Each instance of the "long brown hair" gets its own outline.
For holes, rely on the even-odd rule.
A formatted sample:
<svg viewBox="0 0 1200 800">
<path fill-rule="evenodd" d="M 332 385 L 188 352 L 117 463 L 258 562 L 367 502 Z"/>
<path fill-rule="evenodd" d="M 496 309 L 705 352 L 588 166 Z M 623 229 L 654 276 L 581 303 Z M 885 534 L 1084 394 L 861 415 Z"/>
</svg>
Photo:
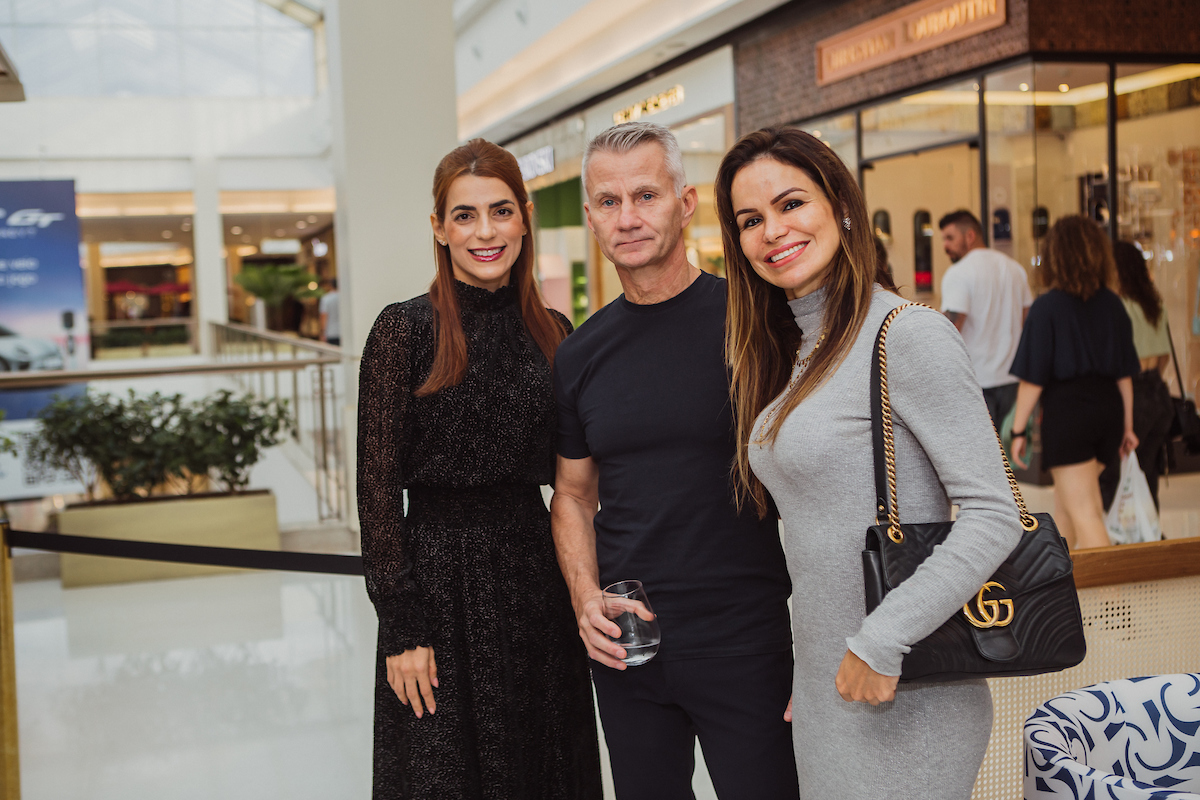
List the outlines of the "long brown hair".
<svg viewBox="0 0 1200 800">
<path fill-rule="evenodd" d="M 1057 220 L 1050 229 L 1044 242 L 1040 270 L 1041 283 L 1049 289 L 1057 289 L 1086 301 L 1101 288 L 1114 282 L 1115 268 L 1111 241 L 1100 225 L 1086 216 L 1068 215 Z"/>
<path fill-rule="evenodd" d="M 850 220 L 849 230 L 839 225 L 841 247 L 833 258 L 826 279 L 825 341 L 796 385 L 788 392 L 766 433 L 773 443 L 785 418 L 834 371 L 848 353 L 865 321 L 878 274 L 875 242 L 863 197 L 851 173 L 829 147 L 820 140 L 795 128 L 762 129 L 741 138 L 725 156 L 716 175 L 715 196 L 722 232 L 728 287 L 728 308 L 726 322 L 726 360 L 730 366 L 737 446 L 734 474 L 738 508 L 750 501 L 761 518 L 769 510 L 765 488 L 749 467 L 748 448 L 757 415 L 786 388 L 795 360 L 800 335 L 783 289 L 771 285 L 757 275 L 741 249 L 731 195 L 732 182 L 740 169 L 764 157 L 802 170 L 826 194 L 836 216 L 842 215 Z"/>
<path fill-rule="evenodd" d="M 1122 239 L 1113 245 L 1114 257 L 1121 295 L 1126 298 L 1135 302 L 1140 306 L 1147 321 L 1151 326 L 1157 326 L 1162 314 L 1163 303 L 1161 295 L 1151 279 L 1143 252 L 1135 245 Z"/>
<path fill-rule="evenodd" d="M 517 293 L 519 309 L 526 328 L 534 342 L 552 366 L 556 349 L 567 333 L 547 308 L 533 274 L 534 256 L 533 223 L 528 210 L 528 197 L 516 158 L 508 151 L 484 139 L 474 139 L 446 154 L 435 170 L 433 188 L 434 212 L 444 225 L 450 188 L 459 177 L 469 175 L 501 179 L 513 193 L 527 232 L 522 240 L 521 251 L 514 262 L 509 281 Z M 462 382 L 468 363 L 467 342 L 463 331 L 449 247 L 435 242 L 437 271 L 429 291 L 434 318 L 435 355 L 429 375 L 414 394 L 425 396 Z"/>
</svg>

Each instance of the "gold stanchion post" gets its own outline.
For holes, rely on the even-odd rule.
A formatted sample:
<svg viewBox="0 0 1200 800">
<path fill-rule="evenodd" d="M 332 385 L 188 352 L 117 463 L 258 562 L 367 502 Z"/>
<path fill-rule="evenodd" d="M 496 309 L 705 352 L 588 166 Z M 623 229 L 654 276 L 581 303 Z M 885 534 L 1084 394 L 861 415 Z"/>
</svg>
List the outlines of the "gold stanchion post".
<svg viewBox="0 0 1200 800">
<path fill-rule="evenodd" d="M 0 800 L 20 800 L 19 762 L 13 604 L 13 576 L 11 551 L 6 540 L 10 524 L 0 515 Z"/>
</svg>

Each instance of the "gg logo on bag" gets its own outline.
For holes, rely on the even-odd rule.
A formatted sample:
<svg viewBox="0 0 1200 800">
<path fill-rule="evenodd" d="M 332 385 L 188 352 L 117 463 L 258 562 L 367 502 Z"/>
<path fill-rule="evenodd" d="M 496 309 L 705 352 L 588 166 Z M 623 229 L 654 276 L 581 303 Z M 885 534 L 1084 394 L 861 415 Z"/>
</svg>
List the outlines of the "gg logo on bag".
<svg viewBox="0 0 1200 800">
<path fill-rule="evenodd" d="M 977 628 L 984 629 L 1007 626 L 1012 622 L 1015 615 L 1012 599 L 992 600 L 985 600 L 984 595 L 992 588 L 1005 589 L 1003 585 L 994 581 L 989 581 L 980 590 L 974 601 L 982 620 L 976 617 L 972 612 L 970 603 L 964 604 L 963 612 L 970 624 Z M 1006 607 L 1008 613 L 1002 620 L 1000 616 L 1000 606 Z"/>
</svg>

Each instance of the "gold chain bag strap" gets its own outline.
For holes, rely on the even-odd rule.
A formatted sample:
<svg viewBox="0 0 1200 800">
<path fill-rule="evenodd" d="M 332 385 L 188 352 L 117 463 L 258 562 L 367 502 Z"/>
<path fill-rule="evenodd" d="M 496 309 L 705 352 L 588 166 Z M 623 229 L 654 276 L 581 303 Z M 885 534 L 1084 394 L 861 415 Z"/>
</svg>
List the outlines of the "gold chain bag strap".
<svg viewBox="0 0 1200 800">
<path fill-rule="evenodd" d="M 1037 674 L 1061 670 L 1081 663 L 1087 651 L 1069 551 L 1049 514 L 1029 514 L 997 433 L 997 442 L 1021 522 L 1021 540 L 994 574 L 963 607 L 933 633 L 911 647 L 902 664 L 901 680 L 930 682 Z M 869 615 L 893 589 L 911 576 L 919 566 L 950 533 L 953 522 L 901 523 L 898 506 L 893 415 L 888 391 L 886 342 L 888 329 L 899 313 L 915 303 L 909 303 L 892 310 L 881 325 L 875 344 L 871 376 L 871 408 L 876 494 L 876 524 L 868 528 L 863 558 L 866 611 Z"/>
</svg>

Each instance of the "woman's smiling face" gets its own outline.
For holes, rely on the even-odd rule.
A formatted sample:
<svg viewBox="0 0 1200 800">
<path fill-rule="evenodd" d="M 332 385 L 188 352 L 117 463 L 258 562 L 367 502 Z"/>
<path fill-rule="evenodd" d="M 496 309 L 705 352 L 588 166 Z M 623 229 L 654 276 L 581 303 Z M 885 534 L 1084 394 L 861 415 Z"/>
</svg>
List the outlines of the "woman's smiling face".
<svg viewBox="0 0 1200 800">
<path fill-rule="evenodd" d="M 528 232 L 514 194 L 505 182 L 500 179 L 467 174 L 457 178 L 449 188 L 444 221 L 439 221 L 436 214 L 431 217 L 436 238 L 448 247 L 455 278 L 460 281 L 493 291 L 508 284 L 513 265 L 521 252 L 524 235 Z"/>
<path fill-rule="evenodd" d="M 785 290 L 789 300 L 811 293 L 823 285 L 829 269 L 841 246 L 841 218 L 820 186 L 801 169 L 770 158 L 760 158 L 744 166 L 735 176 L 731 185 L 731 198 L 742 251 L 757 274 L 769 283 Z"/>
</svg>

